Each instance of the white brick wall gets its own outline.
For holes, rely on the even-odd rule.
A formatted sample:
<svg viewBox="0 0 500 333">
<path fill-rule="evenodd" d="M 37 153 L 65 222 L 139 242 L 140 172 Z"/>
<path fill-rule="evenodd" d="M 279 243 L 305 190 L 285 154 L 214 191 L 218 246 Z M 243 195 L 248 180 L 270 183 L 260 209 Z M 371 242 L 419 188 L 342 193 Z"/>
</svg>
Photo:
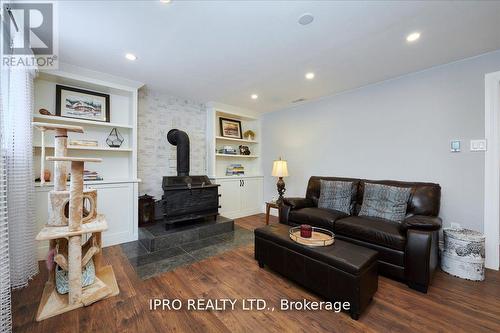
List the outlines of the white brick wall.
<svg viewBox="0 0 500 333">
<path fill-rule="evenodd" d="M 190 175 L 206 175 L 206 108 L 204 104 L 182 98 L 155 92 L 143 87 L 139 92 L 138 121 L 138 176 L 142 181 L 139 185 L 139 191 L 141 195 L 145 193 L 155 196 L 156 199 L 160 199 L 163 192 L 161 188 L 162 177 L 176 175 L 176 147 L 167 142 L 167 134 L 170 129 L 176 128 L 185 131 L 190 137 Z"/>
</svg>

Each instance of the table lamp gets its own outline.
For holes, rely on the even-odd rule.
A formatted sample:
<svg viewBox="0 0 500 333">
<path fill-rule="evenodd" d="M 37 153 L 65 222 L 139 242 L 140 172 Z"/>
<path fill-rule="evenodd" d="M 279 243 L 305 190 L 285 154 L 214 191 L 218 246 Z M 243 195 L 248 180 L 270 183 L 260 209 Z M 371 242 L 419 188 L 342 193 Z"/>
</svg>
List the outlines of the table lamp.
<svg viewBox="0 0 500 333">
<path fill-rule="evenodd" d="M 275 160 L 273 163 L 272 176 L 277 177 L 278 177 L 277 188 L 279 196 L 277 202 L 279 204 L 281 204 L 284 198 L 283 199 L 283 195 L 285 192 L 285 183 L 283 179 L 283 177 L 288 177 L 287 161 L 281 159 L 281 157 L 280 156 L 279 160 Z"/>
</svg>

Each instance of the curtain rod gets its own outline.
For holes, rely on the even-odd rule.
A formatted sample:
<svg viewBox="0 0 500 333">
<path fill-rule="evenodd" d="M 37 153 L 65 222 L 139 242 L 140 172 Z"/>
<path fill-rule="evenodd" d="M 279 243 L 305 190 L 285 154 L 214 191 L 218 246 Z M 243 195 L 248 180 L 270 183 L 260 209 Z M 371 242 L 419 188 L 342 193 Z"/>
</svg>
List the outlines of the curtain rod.
<svg viewBox="0 0 500 333">
<path fill-rule="evenodd" d="M 13 14 L 11 10 L 11 8 L 7 7 L 6 9 L 8 14 L 10 18 L 13 23 L 17 33 L 18 31 L 19 33 L 19 28 Z"/>
</svg>

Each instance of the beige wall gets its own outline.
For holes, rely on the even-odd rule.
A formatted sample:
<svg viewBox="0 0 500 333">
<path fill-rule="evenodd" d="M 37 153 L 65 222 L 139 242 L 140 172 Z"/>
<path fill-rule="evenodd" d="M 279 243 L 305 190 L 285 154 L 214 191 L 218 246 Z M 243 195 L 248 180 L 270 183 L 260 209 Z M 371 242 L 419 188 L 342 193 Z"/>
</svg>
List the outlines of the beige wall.
<svg viewBox="0 0 500 333">
<path fill-rule="evenodd" d="M 445 225 L 455 222 L 479 231 L 483 231 L 484 175 L 484 152 L 469 152 L 469 140 L 484 138 L 484 74 L 500 70 L 500 50 L 493 53 L 431 69 L 303 104 L 290 109 L 270 113 L 263 115 L 263 168 L 265 176 L 265 187 L 264 198 L 268 199 L 275 195 L 275 180 L 270 176 L 273 159 L 281 155 L 288 160 L 290 177 L 285 178 L 288 196 L 304 196 L 308 178 L 312 175 L 326 175 L 380 179 L 388 179 L 438 182 L 442 187 L 442 199 L 441 212 Z M 462 153 L 451 153 L 449 147 L 450 139 L 462 139 Z"/>
</svg>

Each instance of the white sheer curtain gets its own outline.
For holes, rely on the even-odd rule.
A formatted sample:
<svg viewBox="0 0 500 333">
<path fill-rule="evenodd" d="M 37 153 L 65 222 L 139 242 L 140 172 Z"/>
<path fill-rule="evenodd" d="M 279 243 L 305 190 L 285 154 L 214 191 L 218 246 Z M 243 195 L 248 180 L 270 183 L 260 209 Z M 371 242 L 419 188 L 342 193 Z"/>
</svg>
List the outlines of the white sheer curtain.
<svg viewBox="0 0 500 333">
<path fill-rule="evenodd" d="M 3 107 L 2 90 L 0 90 L 0 173 L 0 332 L 10 332 L 12 324 L 11 321 L 11 309 L 10 274 L 8 232 L 7 211 L 6 173 L 5 170 L 5 152 L 3 144 L 3 136 L 4 134 L 2 125 L 3 111 Z M 1 81 L 0 85 L 0 89 L 3 89 Z M 3 72 L 0 68 L 0 72 L 3 76 Z"/>
<path fill-rule="evenodd" d="M 26 286 L 31 278 L 38 273 L 38 264 L 36 258 L 36 247 L 35 243 L 36 229 L 34 211 L 34 197 L 32 131 L 31 125 L 34 94 L 34 70 L 16 68 L 8 71 L 7 103 L 7 107 L 4 111 L 2 128 L 3 136 L 3 145 L 5 153 L 5 166 L 7 174 L 7 194 L 8 230 L 10 266 L 10 281 L 12 289 Z"/>
<path fill-rule="evenodd" d="M 34 80 L 35 71 L 27 68 L 9 68 L 0 64 L 0 332 L 10 332 L 12 328 L 11 301 L 11 288 L 18 288 L 26 286 L 31 278 L 38 273 L 38 264 L 36 258 L 35 236 L 36 228 L 34 216 L 34 196 L 32 140 L 32 131 L 31 127 L 34 92 Z M 10 39 L 5 29 L 0 29 L 1 36 L 0 41 L 6 38 Z M 0 0 L 2 7 L 4 1 Z"/>
</svg>

